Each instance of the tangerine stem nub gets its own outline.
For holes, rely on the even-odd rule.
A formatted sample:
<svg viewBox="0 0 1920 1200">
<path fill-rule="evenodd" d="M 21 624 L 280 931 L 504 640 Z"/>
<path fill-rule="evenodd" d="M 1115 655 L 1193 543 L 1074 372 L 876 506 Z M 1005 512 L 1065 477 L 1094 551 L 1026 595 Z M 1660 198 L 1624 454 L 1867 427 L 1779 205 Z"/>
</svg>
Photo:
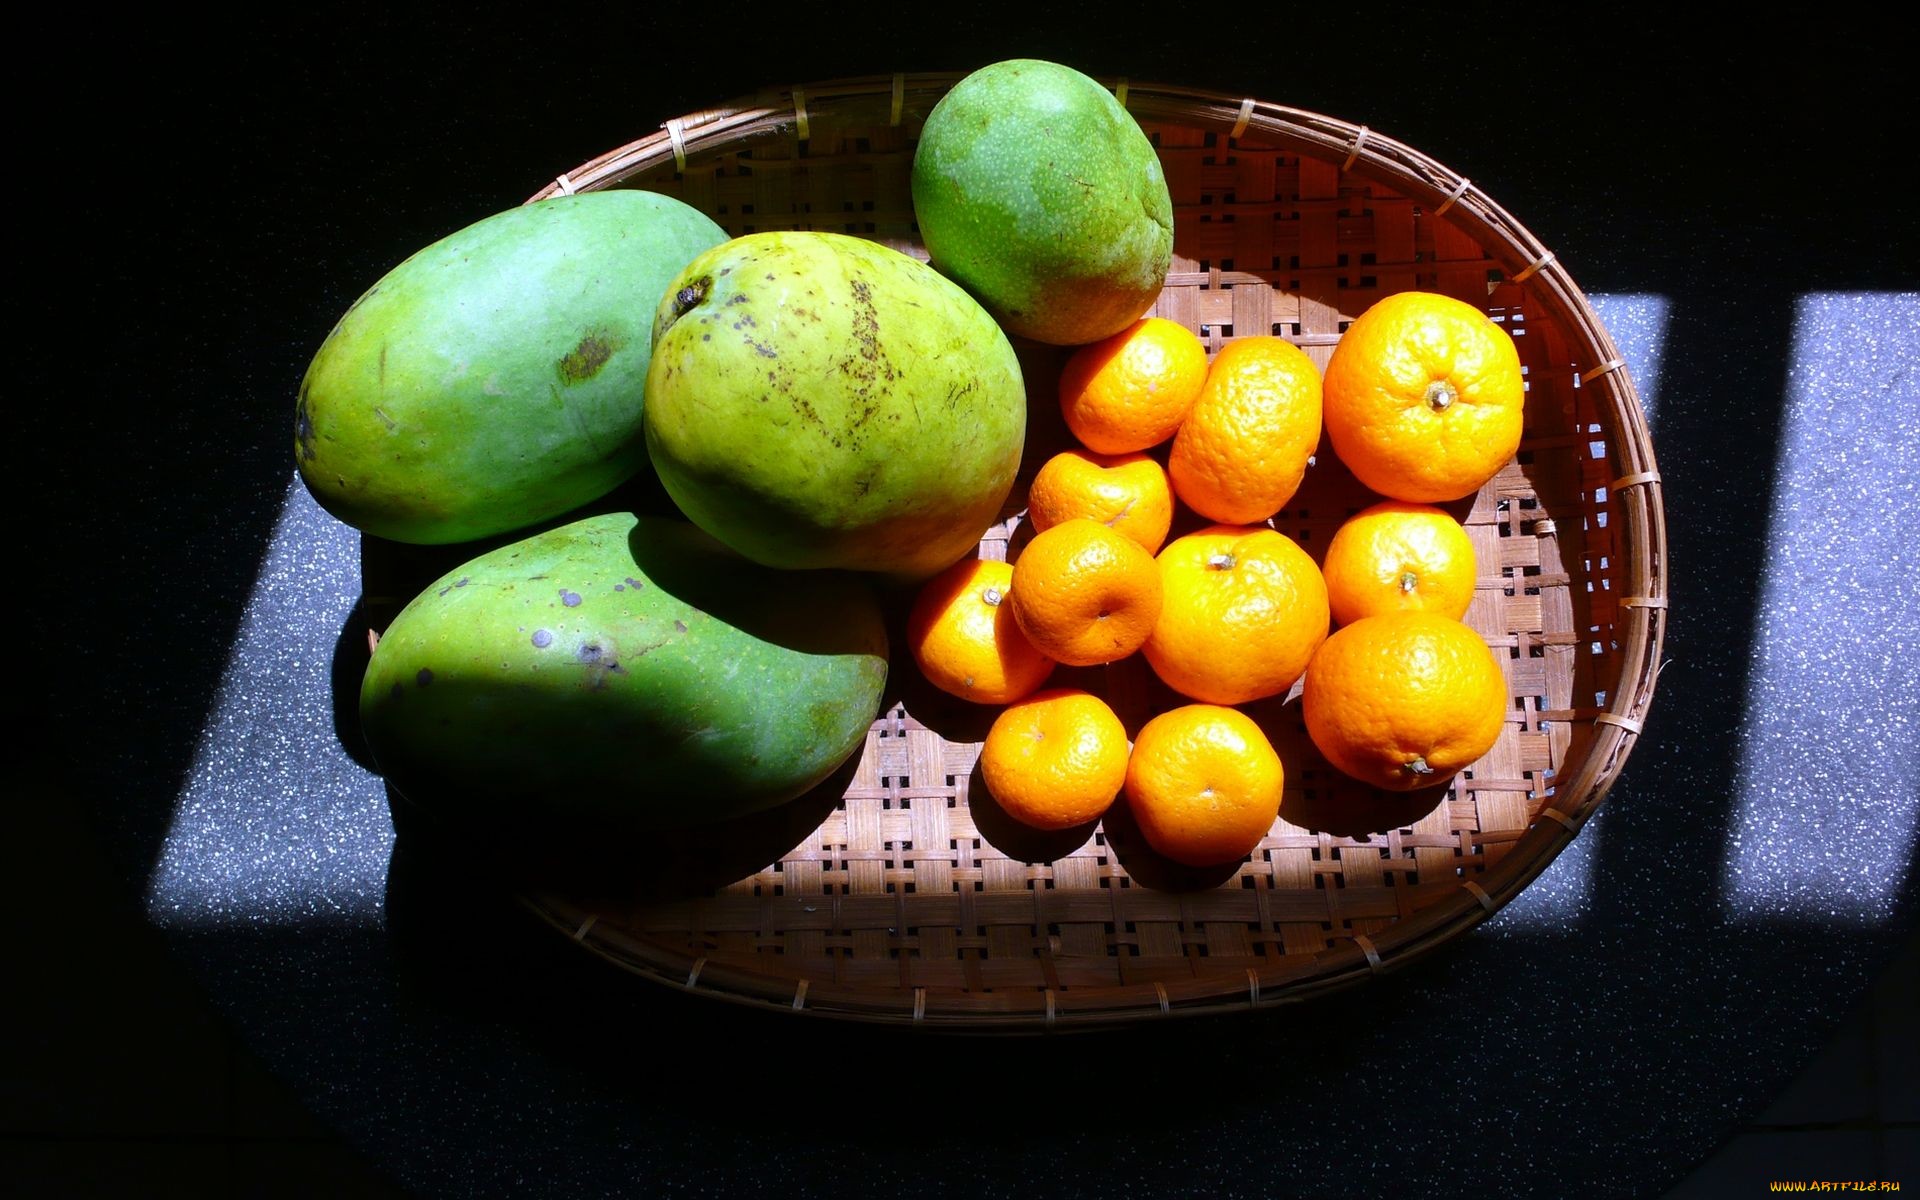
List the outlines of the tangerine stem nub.
<svg viewBox="0 0 1920 1200">
<path fill-rule="evenodd" d="M 1414 759 L 1404 765 L 1404 769 L 1413 774 L 1422 776 L 1434 773 L 1434 771 L 1422 756 L 1416 756 Z"/>
<path fill-rule="evenodd" d="M 1458 393 L 1451 383 L 1444 379 L 1432 381 L 1427 387 L 1424 399 L 1426 404 L 1436 412 L 1443 411 L 1452 404 L 1457 397 Z"/>
<path fill-rule="evenodd" d="M 987 587 L 981 594 L 981 600 L 990 607 L 999 605 L 1004 597 L 996 587 Z"/>
<path fill-rule="evenodd" d="M 1399 588 L 1404 593 L 1411 593 L 1415 591 L 1418 585 L 1418 576 L 1411 572 L 1404 572 L 1399 579 Z"/>
<path fill-rule="evenodd" d="M 1230 569 L 1236 565 L 1236 558 L 1231 553 L 1216 553 L 1209 556 L 1205 563 L 1209 569 L 1223 570 Z"/>
</svg>

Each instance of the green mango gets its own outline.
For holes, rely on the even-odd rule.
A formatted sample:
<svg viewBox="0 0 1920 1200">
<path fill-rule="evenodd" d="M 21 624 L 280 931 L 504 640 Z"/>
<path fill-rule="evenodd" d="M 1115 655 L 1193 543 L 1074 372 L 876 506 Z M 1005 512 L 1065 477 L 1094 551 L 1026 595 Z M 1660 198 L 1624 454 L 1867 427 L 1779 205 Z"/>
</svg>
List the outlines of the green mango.
<svg viewBox="0 0 1920 1200">
<path fill-rule="evenodd" d="M 499 839 L 571 837 L 583 843 L 729 819 L 790 801 L 822 781 L 861 748 L 886 684 L 888 644 L 882 613 L 869 579 L 844 572 L 779 573 L 744 560 L 681 519 L 612 513 L 584 519 L 493 550 L 446 574 L 409 603 L 383 631 L 363 678 L 358 707 L 367 744 L 389 784 L 419 808 L 449 823 Z"/>
<path fill-rule="evenodd" d="M 872 241 L 824 232 L 767 232 L 734 239 L 695 258 L 669 286 L 658 311 L 646 401 L 645 440 L 665 491 L 690 519 L 746 556 L 781 569 L 833 567 L 875 572 L 901 580 L 925 579 L 969 553 L 1001 513 L 1019 465 L 1025 432 L 1026 398 L 1015 350 L 990 316 L 962 290 L 917 259 Z"/>
<path fill-rule="evenodd" d="M 1135 120 L 1101 84 L 1072 68 L 1042 60 L 1020 59 L 996 63 L 967 75 L 936 104 L 925 121 L 912 165 L 911 190 L 916 219 L 933 264 L 964 286 L 1013 334 L 1050 344 L 1077 345 L 1097 341 L 1127 327 L 1155 304 L 1171 264 L 1173 225 L 1170 193 L 1156 151 Z"/>
<path fill-rule="evenodd" d="M 300 474 L 319 503 L 339 519 L 376 536 L 420 545 L 463 542 L 524 528 L 601 498 L 647 465 L 640 430 L 654 310 L 668 281 L 694 256 L 726 239 L 714 221 L 676 199 L 642 191 L 608 191 L 556 197 L 490 216 L 423 249 L 390 271 L 349 309 L 315 353 L 296 402 L 295 457 Z"/>
</svg>

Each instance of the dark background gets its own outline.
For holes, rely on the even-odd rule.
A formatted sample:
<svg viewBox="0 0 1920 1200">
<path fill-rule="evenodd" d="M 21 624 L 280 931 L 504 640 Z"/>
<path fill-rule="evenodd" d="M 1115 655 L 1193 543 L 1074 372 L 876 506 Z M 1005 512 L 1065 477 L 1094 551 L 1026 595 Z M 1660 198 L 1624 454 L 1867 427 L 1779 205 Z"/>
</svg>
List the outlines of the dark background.
<svg viewBox="0 0 1920 1200">
<path fill-rule="evenodd" d="M 1731 934 L 1682 898 L 1710 894 L 1706 863 L 1662 861 L 1663 849 L 1724 832 L 1765 521 L 1793 296 L 1808 291 L 1912 290 L 1920 274 L 1906 156 L 1917 129 L 1898 36 L 1861 18 L 1802 12 L 1792 26 L 1676 27 L 1665 15 L 1556 17 L 1514 6 L 1285 8 L 1078 4 L 936 10 L 818 6 L 480 11 L 449 21 L 331 7 L 305 19 L 66 21 L 43 86 L 21 97 L 16 286 L 24 362 L 14 488 L 30 505 L 16 532 L 22 781 L 8 838 L 9 1005 L 3 1152 L 43 1194 L 380 1194 L 395 1166 L 339 1132 L 340 1097 L 314 1103 L 324 1072 L 292 1080 L 264 1066 L 259 1046 L 298 1027 L 287 1014 L 239 1015 L 213 962 L 245 963 L 249 948 L 186 946 L 148 926 L 138 904 L 288 478 L 291 397 L 309 357 L 351 298 L 415 248 L 523 199 L 560 172 L 684 113 L 765 86 L 897 70 L 965 70 L 1013 55 L 1050 58 L 1093 72 L 1250 95 L 1370 125 L 1464 173 L 1536 233 L 1589 293 L 1663 293 L 1673 305 L 1659 450 L 1711 469 L 1667 473 L 1674 615 L 1656 713 L 1620 784 L 1656 798 L 1613 827 L 1595 944 L 1532 955 L 1541 1023 L 1474 1046 L 1517 1044 L 1534 1107 L 1489 1081 L 1497 1121 L 1419 1111 L 1432 1075 L 1481 1069 L 1390 1030 L 1395 1012 L 1447 992 L 1449 971 L 1509 962 L 1487 939 L 1327 1013 L 1146 1041 L 1103 1071 L 1104 1042 L 1033 1052 L 963 1046 L 1008 1073 L 959 1081 L 928 1047 L 808 1026 L 804 1072 L 789 1027 L 649 999 L 638 1014 L 677 1029 L 696 1057 L 569 1042 L 551 1030 L 629 1028 L 630 1000 L 586 963 L 504 916 L 481 924 L 497 942 L 409 955 L 404 898 L 384 945 L 341 948 L 342 972 L 394 955 L 403 1003 L 518 1032 L 571 1071 L 616 1069 L 651 1078 L 745 1068 L 733 1087 L 709 1079 L 680 1098 L 720 1114 L 776 1103 L 817 1140 L 879 1164 L 871 1183 L 903 1186 L 918 1114 L 949 1131 L 938 1170 L 950 1175 L 957 1139 L 1012 1146 L 1034 1195 L 1050 1190 L 1032 1164 L 1058 1149 L 1062 1194 L 1111 1179 L 1174 1195 L 1149 1135 L 1120 1132 L 1167 1117 L 1175 1096 L 1202 1096 L 1239 1157 L 1265 1072 L 1334 1070 L 1344 1049 L 1391 1055 L 1406 1071 L 1350 1121 L 1355 1142 L 1430 1143 L 1435 1185 L 1498 1194 L 1528 1174 L 1487 1174 L 1507 1137 L 1538 1140 L 1516 1163 L 1563 1155 L 1576 1175 L 1600 1169 L 1629 1125 L 1637 1139 L 1607 1194 L 1658 1194 L 1755 1117 L 1859 1006 L 1913 924 L 1910 898 L 1892 928 Z M 782 1159 L 778 1139 L 694 1139 L 676 1153 L 625 1127 L 587 1130 L 559 1162 L 595 1181 L 601 1141 L 624 1145 L 634 1189 L 697 1186 L 699 1153 L 767 1167 L 788 1191 L 830 1187 L 835 1172 Z M 578 985 L 578 999 L 473 973 L 460 951 L 498 955 L 514 975 Z M 1383 1153 L 1391 1179 L 1355 1177 L 1354 1193 L 1422 1194 L 1420 1172 Z M 869 1140 L 820 1115 L 838 1104 L 891 1120 Z M 458 1132 L 428 1127 L 420 1153 L 459 1158 Z M 514 1195 L 531 1184 L 461 1179 L 454 1190 Z M 1057 1089 L 1060 1107 L 1005 1102 L 1027 1088 Z M 1227 1194 L 1230 1173 L 1186 1180 L 1200 1194 Z M 844 1068 L 861 1054 L 893 1060 L 877 1077 Z M 1585 1058 L 1587 1067 L 1562 1075 L 1537 1064 Z"/>
</svg>

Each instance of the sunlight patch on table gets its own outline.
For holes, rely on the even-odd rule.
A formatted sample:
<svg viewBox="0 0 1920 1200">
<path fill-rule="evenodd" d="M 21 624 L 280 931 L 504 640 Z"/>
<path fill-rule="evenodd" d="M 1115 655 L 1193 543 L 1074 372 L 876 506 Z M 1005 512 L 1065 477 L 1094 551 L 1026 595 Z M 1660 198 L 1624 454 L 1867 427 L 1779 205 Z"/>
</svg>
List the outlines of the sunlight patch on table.
<svg viewBox="0 0 1920 1200">
<path fill-rule="evenodd" d="M 393 833 L 381 781 L 349 758 L 335 734 L 331 674 L 336 642 L 359 594 L 359 535 L 321 510 L 296 478 L 289 486 L 268 552 L 247 603 L 238 633 L 149 884 L 145 903 L 151 920 L 168 927 L 289 925 L 313 921 L 368 922 L 380 917 Z"/>
<path fill-rule="evenodd" d="M 1588 300 L 1607 328 L 1627 365 L 1650 427 L 1656 424 L 1662 371 L 1669 326 L 1671 303 L 1665 295 L 1641 293 L 1595 294 Z M 1659 450 L 1657 428 L 1653 428 L 1656 458 Z"/>
<path fill-rule="evenodd" d="M 1920 535 L 1882 515 L 1920 509 L 1920 378 L 1916 377 L 1915 347 L 1920 345 L 1920 294 L 1814 294 L 1799 297 L 1787 383 L 1748 693 L 1737 737 L 1739 771 L 1732 836 L 1723 876 L 1724 903 L 1734 918 L 1878 925 L 1891 918 L 1907 884 L 1920 800 L 1920 637 L 1912 622 L 1920 609 Z"/>
</svg>

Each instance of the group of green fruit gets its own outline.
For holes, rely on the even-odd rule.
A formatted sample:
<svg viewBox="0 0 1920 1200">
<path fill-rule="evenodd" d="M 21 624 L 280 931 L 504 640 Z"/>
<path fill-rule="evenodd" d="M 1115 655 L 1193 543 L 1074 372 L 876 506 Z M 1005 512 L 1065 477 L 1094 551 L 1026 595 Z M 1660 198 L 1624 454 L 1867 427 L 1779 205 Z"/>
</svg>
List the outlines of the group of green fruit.
<svg viewBox="0 0 1920 1200">
<path fill-rule="evenodd" d="M 932 266 L 875 242 L 827 232 L 767 232 L 733 238 L 703 214 L 666 196 L 629 189 L 554 197 L 484 219 L 422 250 L 389 272 L 348 310 L 317 352 L 298 393 L 294 455 L 309 490 L 334 516 L 373 536 L 420 545 L 518 538 L 468 561 L 415 597 L 379 638 L 360 693 L 363 730 L 387 781 L 412 800 L 504 838 L 567 829 L 592 839 L 728 818 L 781 803 L 820 783 L 859 748 L 881 700 L 889 650 L 875 584 L 920 582 L 972 552 L 1010 494 L 1026 434 L 1027 395 L 1010 335 L 1066 346 L 1124 329 L 1155 301 L 1171 260 L 1171 207 L 1157 158 L 1138 125 L 1094 80 L 1055 64 L 1019 59 L 985 68 L 959 83 L 928 116 L 914 160 L 911 192 Z M 687 520 L 608 513 L 533 533 L 647 470 Z"/>
</svg>

